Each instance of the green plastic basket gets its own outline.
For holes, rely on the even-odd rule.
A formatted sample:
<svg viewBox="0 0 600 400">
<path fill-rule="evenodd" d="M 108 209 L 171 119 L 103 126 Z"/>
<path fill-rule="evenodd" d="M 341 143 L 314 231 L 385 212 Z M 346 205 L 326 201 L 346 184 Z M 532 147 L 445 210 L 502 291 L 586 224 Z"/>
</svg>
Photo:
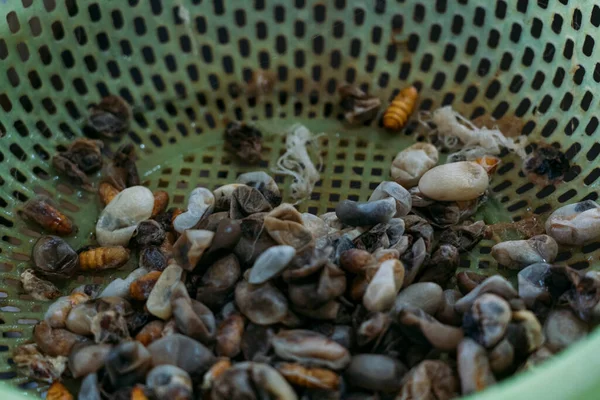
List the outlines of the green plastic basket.
<svg viewBox="0 0 600 400">
<path fill-rule="evenodd" d="M 238 173 L 248 171 L 223 151 L 222 133 L 228 120 L 254 121 L 267 135 L 262 169 L 271 168 L 284 149 L 283 129 L 299 121 L 313 131 L 327 134 L 321 142 L 325 161 L 320 184 L 301 208 L 315 213 L 329 211 L 342 198 L 365 200 L 377 184 L 389 176 L 389 164 L 397 152 L 414 141 L 415 121 L 401 134 L 389 134 L 376 125 L 350 129 L 343 124 L 336 88 L 344 82 L 359 84 L 386 102 L 402 88 L 413 83 L 420 91 L 418 109 L 427 111 L 449 104 L 468 118 L 491 116 L 506 124 L 522 119 L 519 129 L 533 141 L 559 144 L 573 166 L 561 185 L 541 187 L 528 182 L 520 171 L 520 159 L 508 156 L 492 181 L 492 205 L 488 207 L 487 222 L 507 221 L 549 211 L 565 203 L 597 198 L 600 169 L 595 164 L 600 148 L 593 138 L 598 126 L 598 100 L 592 92 L 600 80 L 600 49 L 594 49 L 600 23 L 600 8 L 591 1 L 561 0 L 516 1 L 434 0 L 252 0 L 0 0 L 0 333 L 0 379 L 3 400 L 42 393 L 46 387 L 16 375 L 10 358 L 14 348 L 30 340 L 33 327 L 49 304 L 33 300 L 21 290 L 18 275 L 29 263 L 32 245 L 39 235 L 15 215 L 22 202 L 38 193 L 51 194 L 80 227 L 78 235 L 68 240 L 74 247 L 89 242 L 100 207 L 97 197 L 67 184 L 49 164 L 52 155 L 82 133 L 88 106 L 108 94 L 119 94 L 134 106 L 135 118 L 124 140 L 136 143 L 144 185 L 169 191 L 174 206 L 184 206 L 190 190 L 197 186 L 213 187 L 233 181 Z M 600 333 L 596 333 L 536 370 L 506 381 L 475 398 L 480 399 L 596 399 L 600 397 Z M 559 254 L 559 260 L 579 268 L 597 267 L 600 245 L 593 244 L 572 252 L 567 249 Z M 492 270 L 488 250 L 493 243 L 485 240 L 470 256 L 470 268 Z M 80 277 L 63 289 L 86 282 L 107 282 L 114 274 Z M 273 83 L 273 88 L 254 86 L 258 74 Z M 290 181 L 277 177 L 284 187 Z"/>
</svg>

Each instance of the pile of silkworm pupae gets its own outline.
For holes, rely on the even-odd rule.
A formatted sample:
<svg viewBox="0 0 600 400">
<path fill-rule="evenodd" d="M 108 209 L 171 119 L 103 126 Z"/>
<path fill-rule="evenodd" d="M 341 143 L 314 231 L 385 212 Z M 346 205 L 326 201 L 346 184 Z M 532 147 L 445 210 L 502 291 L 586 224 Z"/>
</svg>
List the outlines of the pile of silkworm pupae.
<svg viewBox="0 0 600 400">
<path fill-rule="evenodd" d="M 459 262 L 490 232 L 484 221 L 472 219 L 489 196 L 488 186 L 499 160 L 491 156 L 439 165 L 438 149 L 430 143 L 417 143 L 401 151 L 393 160 L 390 181 L 380 182 L 366 202 L 340 201 L 334 211 L 318 216 L 301 212 L 284 201 L 274 178 L 260 171 L 241 174 L 235 182 L 215 189 L 197 188 L 190 193 L 186 209 L 168 208 L 169 194 L 140 186 L 132 145 L 121 146 L 107 164 L 102 160 L 102 142 L 80 138 L 53 161 L 57 169 L 86 189 L 92 186 L 87 175 L 103 169 L 104 177 L 96 189 L 105 205 L 95 227 L 96 245 L 74 250 L 64 238 L 78 229 L 50 199 L 39 197 L 29 200 L 20 213 L 47 233 L 33 246 L 32 266 L 21 273 L 23 287 L 34 299 L 52 301 L 42 321 L 34 327 L 33 342 L 17 347 L 12 358 L 22 375 L 51 384 L 48 399 L 73 398 L 61 381 L 70 378 L 81 379 L 78 399 L 288 399 L 449 399 L 479 391 L 518 372 L 528 370 L 586 336 L 600 318 L 600 274 L 553 263 L 561 246 L 581 246 L 600 237 L 600 206 L 591 200 L 564 206 L 550 214 L 543 230 L 529 237 L 497 243 L 490 252 L 501 268 L 517 272 L 517 287 L 502 276 L 469 271 L 458 272 Z M 82 272 L 121 268 L 135 256 L 138 266 L 125 278 L 112 280 L 107 286 L 83 285 L 64 296 L 54 284 Z"/>
</svg>

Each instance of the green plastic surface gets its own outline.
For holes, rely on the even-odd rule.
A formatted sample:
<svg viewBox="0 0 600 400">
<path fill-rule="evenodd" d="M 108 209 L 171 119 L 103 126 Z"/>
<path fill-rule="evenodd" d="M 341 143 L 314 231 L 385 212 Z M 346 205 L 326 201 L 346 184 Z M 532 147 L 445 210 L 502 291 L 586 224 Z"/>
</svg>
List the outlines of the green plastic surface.
<svg viewBox="0 0 600 400">
<path fill-rule="evenodd" d="M 65 183 L 49 163 L 52 155 L 82 133 L 88 106 L 107 94 L 120 94 L 133 105 L 136 115 L 124 140 L 136 143 L 144 185 L 169 191 L 174 206 L 183 206 L 191 189 L 200 185 L 211 188 L 233 181 L 238 173 L 254 169 L 240 166 L 222 150 L 222 132 L 228 120 L 252 121 L 266 133 L 263 169 L 271 168 L 284 149 L 282 132 L 293 123 L 304 123 L 314 132 L 324 132 L 322 179 L 302 210 L 324 213 L 345 197 L 365 200 L 376 185 L 389 176 L 389 164 L 397 152 L 414 141 L 419 132 L 416 116 L 401 134 L 386 133 L 377 124 L 353 129 L 342 124 L 336 88 L 345 81 L 361 85 L 387 103 L 405 85 L 414 84 L 420 89 L 418 110 L 432 110 L 448 103 L 468 118 L 486 115 L 507 122 L 522 120 L 522 131 L 534 142 L 555 143 L 565 151 L 573 167 L 561 185 L 541 187 L 528 182 L 520 172 L 520 159 L 508 155 L 492 181 L 492 199 L 484 214 L 488 222 L 518 219 L 549 211 L 563 204 L 597 197 L 599 148 L 593 138 L 598 126 L 598 100 L 593 92 L 600 79 L 599 50 L 594 48 L 600 22 L 600 8 L 590 1 L 361 0 L 212 0 L 84 0 L 0 0 L 0 311 L 0 379 L 30 396 L 46 388 L 16 375 L 9 360 L 15 347 L 30 340 L 33 325 L 39 320 L 48 304 L 33 300 L 21 290 L 17 277 L 29 263 L 31 247 L 40 233 L 23 223 L 16 213 L 22 202 L 38 193 L 51 194 L 80 227 L 78 235 L 68 240 L 75 247 L 89 242 L 100 206 L 96 196 Z M 476 399 L 594 399 L 600 397 L 599 332 L 535 371 L 502 383 Z M 561 249 L 560 260 L 580 268 L 597 267 L 598 243 L 579 249 Z M 485 241 L 471 253 L 463 266 L 493 274 L 495 265 L 489 258 L 490 241 Z M 273 90 L 258 94 L 250 82 L 257 73 L 273 82 Z M 115 275 L 80 277 L 63 289 L 87 282 L 104 282 Z M 283 188 L 291 181 L 277 177 Z"/>
</svg>

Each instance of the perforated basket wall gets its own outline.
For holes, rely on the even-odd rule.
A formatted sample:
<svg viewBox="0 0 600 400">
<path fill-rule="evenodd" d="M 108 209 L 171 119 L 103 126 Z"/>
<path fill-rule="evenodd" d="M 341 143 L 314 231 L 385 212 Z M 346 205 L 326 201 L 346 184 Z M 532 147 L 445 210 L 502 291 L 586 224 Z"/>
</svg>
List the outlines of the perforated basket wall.
<svg viewBox="0 0 600 400">
<path fill-rule="evenodd" d="M 344 82 L 357 84 L 386 101 L 409 83 L 420 88 L 419 110 L 432 110 L 448 103 L 468 118 L 489 114 L 507 125 L 521 119 L 519 129 L 532 140 L 558 144 L 573 164 L 561 185 L 540 187 L 525 180 L 517 158 L 506 157 L 491 186 L 497 213 L 487 213 L 497 220 L 518 219 L 554 209 L 564 203 L 596 198 L 600 169 L 596 164 L 600 146 L 593 138 L 598 126 L 598 96 L 593 93 L 600 79 L 600 49 L 594 48 L 600 22 L 600 8 L 591 1 L 545 0 L 478 1 L 470 0 L 405 1 L 363 0 L 213 0 L 88 0 L 0 0 L 0 333 L 0 378 L 18 386 L 22 392 L 43 391 L 43 387 L 15 375 L 10 358 L 14 347 L 30 339 L 33 325 L 40 319 L 47 303 L 34 301 L 19 288 L 18 275 L 29 263 L 31 247 L 39 234 L 15 215 L 22 202 L 40 192 L 55 196 L 64 210 L 81 226 L 78 236 L 68 240 L 75 246 L 88 242 L 100 207 L 96 197 L 64 182 L 50 165 L 51 156 L 81 134 L 88 106 L 108 94 L 119 94 L 132 104 L 137 114 L 124 140 L 137 144 L 139 163 L 145 185 L 169 191 L 175 205 L 183 206 L 191 188 L 201 185 L 211 188 L 233 181 L 238 173 L 246 170 L 222 150 L 222 130 L 229 120 L 253 121 L 268 133 L 262 168 L 268 170 L 283 151 L 283 129 L 298 121 L 327 136 L 322 140 L 324 163 L 321 183 L 300 209 L 320 213 L 331 209 L 342 198 L 365 200 L 372 189 L 389 175 L 389 164 L 396 153 L 415 139 L 415 121 L 402 134 L 386 134 L 377 124 L 352 130 L 342 124 L 336 88 Z M 598 242 L 575 252 L 563 251 L 558 258 L 581 269 L 598 262 Z M 492 269 L 488 256 L 491 242 L 486 242 L 472 254 L 470 268 Z M 272 91 L 258 96 L 251 78 L 260 73 L 275 84 Z M 70 286 L 90 281 L 103 282 L 112 276 L 80 277 Z M 290 182 L 277 177 L 284 187 Z"/>
</svg>

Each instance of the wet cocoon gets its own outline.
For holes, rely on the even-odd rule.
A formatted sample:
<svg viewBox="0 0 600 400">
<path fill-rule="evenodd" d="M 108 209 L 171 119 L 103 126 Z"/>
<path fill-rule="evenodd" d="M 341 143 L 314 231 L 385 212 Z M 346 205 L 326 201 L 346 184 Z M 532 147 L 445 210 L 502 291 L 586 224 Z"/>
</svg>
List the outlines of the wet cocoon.
<svg viewBox="0 0 600 400">
<path fill-rule="evenodd" d="M 296 254 L 296 251 L 293 247 L 285 245 L 275 246 L 269 248 L 258 257 L 254 265 L 250 271 L 248 282 L 252 284 L 261 284 L 280 274 L 290 262 Z"/>
<path fill-rule="evenodd" d="M 146 304 L 148 312 L 159 318 L 166 320 L 170 318 L 172 314 L 171 295 L 178 285 L 183 285 L 181 278 L 184 270 L 179 266 L 175 264 L 170 264 L 163 272 L 151 291 Z"/>
<path fill-rule="evenodd" d="M 406 215 L 410 212 L 412 205 L 412 201 L 410 193 L 403 187 L 396 182 L 384 181 L 378 185 L 372 193 L 368 200 L 370 202 L 389 198 L 393 198 L 396 203 L 396 212 L 395 217 L 401 217 Z"/>
<path fill-rule="evenodd" d="M 133 186 L 122 191 L 107 205 L 100 215 L 96 227 L 96 235 L 98 243 L 102 246 L 114 246 L 119 245 L 126 246 L 138 225 L 142 221 L 150 218 L 151 216 L 154 204 L 154 197 L 152 192 L 148 189 L 142 186 Z"/>
<path fill-rule="evenodd" d="M 423 175 L 437 164 L 439 157 L 437 148 L 431 144 L 427 143 L 415 143 L 397 154 L 392 163 L 391 168 L 391 175 L 395 182 L 407 189 L 416 186 Z"/>
<path fill-rule="evenodd" d="M 568 245 L 582 245 L 595 239 L 600 236 L 600 205 L 593 201 L 589 200 L 582 202 L 566 205 L 554 211 L 547 220 L 545 227 L 547 234 L 554 238 L 558 243 Z"/>
<path fill-rule="evenodd" d="M 439 201 L 464 201 L 476 199 L 486 191 L 489 185 L 488 175 L 484 168 L 473 162 L 456 162 L 454 163 L 446 164 L 435 167 L 425 173 L 420 180 L 418 186 L 420 191 L 426 196 L 431 199 Z"/>
<path fill-rule="evenodd" d="M 492 247 L 491 254 L 496 260 L 500 264 L 510 269 L 520 269 L 536 263 L 553 262 L 558 253 L 558 246 L 555 240 L 551 237 L 547 235 L 539 235 L 526 240 L 519 240 L 502 242 L 497 244 Z"/>
<path fill-rule="evenodd" d="M 193 228 L 200 220 L 203 216 L 211 213 L 215 204 L 215 197 L 210 190 L 203 188 L 196 188 L 191 192 L 188 202 L 188 210 L 185 212 L 177 216 L 173 222 L 174 229 L 179 233 L 183 233 L 185 230 Z"/>
<path fill-rule="evenodd" d="M 402 287 L 404 279 L 404 268 L 401 262 L 396 259 L 393 259 L 382 262 L 366 289 L 363 299 L 363 303 L 366 309 L 370 311 L 386 311 L 391 308 L 398 292 Z"/>
</svg>

